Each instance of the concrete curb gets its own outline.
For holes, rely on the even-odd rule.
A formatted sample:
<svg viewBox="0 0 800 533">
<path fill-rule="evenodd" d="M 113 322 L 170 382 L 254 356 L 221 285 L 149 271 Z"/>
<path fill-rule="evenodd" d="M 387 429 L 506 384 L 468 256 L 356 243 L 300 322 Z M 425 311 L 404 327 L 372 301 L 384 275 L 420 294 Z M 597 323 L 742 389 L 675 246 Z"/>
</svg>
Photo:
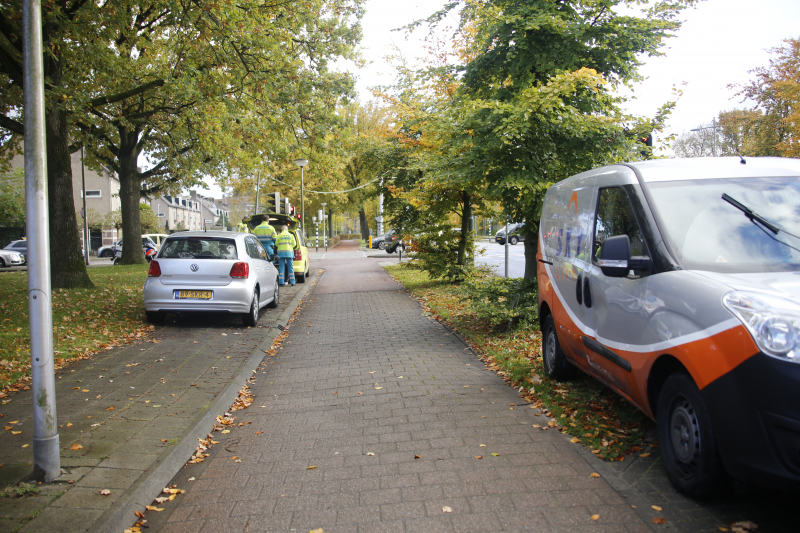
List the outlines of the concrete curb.
<svg viewBox="0 0 800 533">
<path fill-rule="evenodd" d="M 227 411 L 237 397 L 242 386 L 264 359 L 265 352 L 281 332 L 277 329 L 270 329 L 264 339 L 249 357 L 243 366 L 223 392 L 213 400 L 205 414 L 181 437 L 179 441 L 166 455 L 151 466 L 130 489 L 105 512 L 98 519 L 87 531 L 94 533 L 118 533 L 125 525 L 134 521 L 136 511 L 143 511 L 183 467 L 197 447 L 197 440 L 205 437 L 213 426 L 216 416 Z M 317 269 L 278 318 L 277 323 L 286 324 L 292 317 L 302 300 L 311 288 L 315 280 L 322 274 Z"/>
</svg>

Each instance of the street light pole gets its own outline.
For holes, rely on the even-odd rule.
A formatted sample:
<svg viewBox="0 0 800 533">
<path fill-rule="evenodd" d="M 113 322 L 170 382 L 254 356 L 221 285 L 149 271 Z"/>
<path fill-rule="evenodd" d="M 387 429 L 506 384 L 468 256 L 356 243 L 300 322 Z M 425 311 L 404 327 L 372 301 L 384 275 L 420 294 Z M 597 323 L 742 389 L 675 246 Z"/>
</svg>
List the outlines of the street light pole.
<svg viewBox="0 0 800 533">
<path fill-rule="evenodd" d="M 326 228 L 327 214 L 325 210 L 326 205 L 328 204 L 325 203 L 321 203 L 323 210 L 322 225 L 323 223 L 323 238 L 324 246 L 327 253 L 327 235 Z"/>
<path fill-rule="evenodd" d="M 259 194 L 260 174 L 260 170 L 259 170 L 257 175 L 256 188 L 256 197 L 255 210 L 253 214 L 258 214 L 259 206 Z"/>
<path fill-rule="evenodd" d="M 82 211 L 83 225 L 84 255 L 85 263 L 88 267 L 89 263 L 89 247 L 88 224 L 88 212 L 86 206 L 85 170 L 84 167 L 84 147 L 82 143 L 81 148 L 81 161 L 82 193 L 82 203 L 83 207 Z"/>
<path fill-rule="evenodd" d="M 22 1 L 24 103 L 23 107 L 24 129 L 24 164 L 26 211 L 26 227 L 28 234 L 28 308 L 29 312 L 33 433 L 33 468 L 35 477 L 49 483 L 61 475 L 59 441 L 56 407 L 53 342 L 51 272 L 49 249 L 49 227 L 45 129 L 45 111 L 41 3 L 37 0 Z"/>
<path fill-rule="evenodd" d="M 713 157 L 717 157 L 717 151 L 716 142 L 717 138 L 716 131 L 718 126 L 716 122 L 716 116 L 712 120 L 712 126 L 706 127 L 702 127 L 689 130 L 692 131 L 700 131 L 708 129 L 713 129 L 713 144 L 712 153 Z"/>
</svg>

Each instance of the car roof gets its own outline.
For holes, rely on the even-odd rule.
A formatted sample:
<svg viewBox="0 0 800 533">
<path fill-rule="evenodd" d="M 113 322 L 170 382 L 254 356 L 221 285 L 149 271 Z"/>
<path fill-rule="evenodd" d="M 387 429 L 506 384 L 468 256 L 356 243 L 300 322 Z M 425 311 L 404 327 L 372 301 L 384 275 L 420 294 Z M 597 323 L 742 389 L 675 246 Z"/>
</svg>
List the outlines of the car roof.
<svg viewBox="0 0 800 533">
<path fill-rule="evenodd" d="M 262 213 L 253 215 L 246 221 L 250 228 L 253 229 L 262 223 L 265 215 L 270 216 L 270 225 L 274 226 L 287 225 L 290 231 L 294 231 L 297 226 L 298 219 L 290 215 L 275 213 L 269 212 L 271 213 Z"/>
<path fill-rule="evenodd" d="M 183 231 L 174 233 L 168 237 L 170 238 L 193 237 L 198 237 L 221 238 L 219 237 L 228 238 L 234 238 L 237 236 L 246 235 L 246 233 L 214 230 L 208 231 L 197 230 L 195 231 Z"/>
<path fill-rule="evenodd" d="M 696 158 L 662 159 L 627 163 L 623 165 L 631 168 L 639 175 L 644 182 L 653 182 L 729 178 L 787 177 L 800 176 L 800 159 L 772 157 L 747 157 L 743 158 L 735 157 L 708 157 Z"/>
</svg>

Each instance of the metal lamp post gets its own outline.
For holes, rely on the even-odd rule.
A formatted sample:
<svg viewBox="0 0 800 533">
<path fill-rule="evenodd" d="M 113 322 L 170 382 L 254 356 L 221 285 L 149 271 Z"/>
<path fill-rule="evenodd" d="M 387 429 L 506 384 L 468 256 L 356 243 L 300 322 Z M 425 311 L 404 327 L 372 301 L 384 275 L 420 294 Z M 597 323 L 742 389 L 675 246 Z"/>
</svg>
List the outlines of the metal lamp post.
<svg viewBox="0 0 800 533">
<path fill-rule="evenodd" d="M 321 221 L 323 225 L 323 238 L 324 246 L 327 253 L 327 238 L 326 225 L 327 215 L 325 209 L 325 208 L 327 204 L 325 203 L 321 203 L 323 210 L 322 208 L 323 214 L 322 221 Z"/>
<path fill-rule="evenodd" d="M 716 116 L 712 120 L 712 125 L 707 127 L 703 127 L 691 129 L 690 131 L 700 131 L 708 129 L 713 129 L 713 145 L 712 152 L 713 158 L 717 156 L 717 146 L 716 139 L 717 141 L 716 131 L 718 126 L 716 122 Z"/>
<path fill-rule="evenodd" d="M 306 159 L 297 159 L 293 162 L 301 168 L 301 221 L 302 233 L 304 237 L 306 236 L 305 229 L 304 199 L 304 167 L 310 162 Z"/>
</svg>

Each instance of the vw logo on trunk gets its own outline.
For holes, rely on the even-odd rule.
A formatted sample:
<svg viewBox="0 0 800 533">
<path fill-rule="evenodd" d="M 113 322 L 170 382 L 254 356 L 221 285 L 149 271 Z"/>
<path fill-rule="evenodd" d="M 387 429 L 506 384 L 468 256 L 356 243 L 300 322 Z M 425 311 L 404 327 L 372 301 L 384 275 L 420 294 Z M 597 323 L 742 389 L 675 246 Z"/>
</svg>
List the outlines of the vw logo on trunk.
<svg viewBox="0 0 800 533">
<path fill-rule="evenodd" d="M 199 268 L 200 267 L 196 264 L 192 264 L 190 265 L 190 269 L 192 272 L 196 272 Z"/>
</svg>

